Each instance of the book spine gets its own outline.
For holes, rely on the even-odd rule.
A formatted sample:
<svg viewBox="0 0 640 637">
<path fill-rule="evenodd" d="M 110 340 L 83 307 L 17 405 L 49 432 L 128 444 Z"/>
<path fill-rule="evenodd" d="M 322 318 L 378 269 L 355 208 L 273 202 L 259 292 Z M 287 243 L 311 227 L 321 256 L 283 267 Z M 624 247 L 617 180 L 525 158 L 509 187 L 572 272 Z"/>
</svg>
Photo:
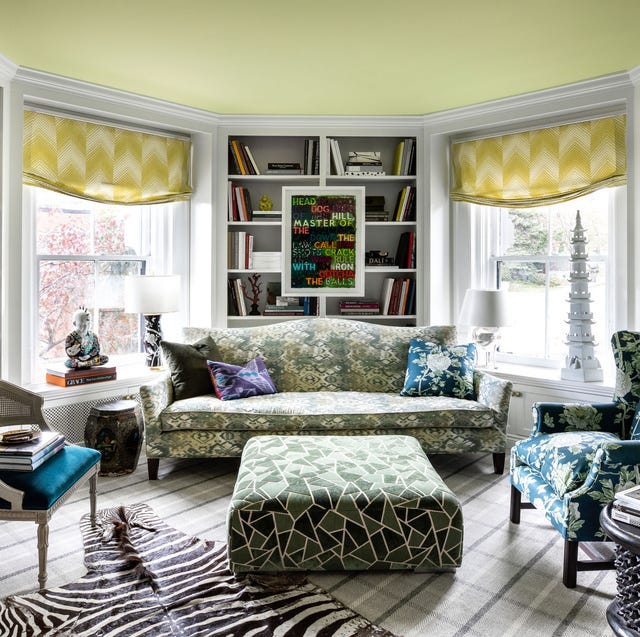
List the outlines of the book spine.
<svg viewBox="0 0 640 637">
<path fill-rule="evenodd" d="M 636 515 L 622 510 L 614 505 L 611 508 L 611 517 L 616 520 L 638 527 L 640 527 L 640 511 L 638 515 Z"/>
<path fill-rule="evenodd" d="M 63 387 L 71 387 L 79 385 L 88 384 L 105 381 L 115 380 L 117 377 L 117 373 L 111 373 L 80 377 L 72 378 L 65 378 L 52 375 L 47 373 L 46 376 L 46 380 L 48 383 L 57 385 Z"/>
<path fill-rule="evenodd" d="M 3 458 L 0 462 L 0 470 L 29 471 L 33 471 L 61 450 L 64 446 L 64 440 L 46 453 L 37 458 L 30 458 L 25 462 L 12 462 L 9 460 Z"/>
</svg>

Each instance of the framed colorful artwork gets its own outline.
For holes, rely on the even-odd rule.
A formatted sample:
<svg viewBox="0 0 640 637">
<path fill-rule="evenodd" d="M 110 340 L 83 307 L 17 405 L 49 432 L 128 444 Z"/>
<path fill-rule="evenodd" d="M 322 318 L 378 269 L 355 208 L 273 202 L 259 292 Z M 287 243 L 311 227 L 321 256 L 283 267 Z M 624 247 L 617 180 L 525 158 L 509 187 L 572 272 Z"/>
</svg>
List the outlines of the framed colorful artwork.
<svg viewBox="0 0 640 637">
<path fill-rule="evenodd" d="M 285 256 L 282 283 L 282 294 L 287 295 L 364 296 L 364 211 L 365 187 L 283 187 L 282 249 Z"/>
</svg>

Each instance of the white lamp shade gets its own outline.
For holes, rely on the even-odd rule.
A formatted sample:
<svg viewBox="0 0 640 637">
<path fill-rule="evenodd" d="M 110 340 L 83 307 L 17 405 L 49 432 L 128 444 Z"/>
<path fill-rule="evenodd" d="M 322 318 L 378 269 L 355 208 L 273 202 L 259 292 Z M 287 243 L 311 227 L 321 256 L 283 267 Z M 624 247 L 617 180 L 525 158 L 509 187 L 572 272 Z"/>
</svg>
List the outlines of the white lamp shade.
<svg viewBox="0 0 640 637">
<path fill-rule="evenodd" d="M 125 312 L 152 315 L 156 315 L 178 311 L 180 298 L 180 277 L 176 275 L 141 275 L 125 277 L 125 288 L 124 292 Z"/>
<path fill-rule="evenodd" d="M 458 320 L 458 324 L 462 325 L 478 327 L 501 327 L 510 324 L 510 314 L 508 306 L 508 293 L 503 290 L 471 289 L 467 288 Z"/>
</svg>

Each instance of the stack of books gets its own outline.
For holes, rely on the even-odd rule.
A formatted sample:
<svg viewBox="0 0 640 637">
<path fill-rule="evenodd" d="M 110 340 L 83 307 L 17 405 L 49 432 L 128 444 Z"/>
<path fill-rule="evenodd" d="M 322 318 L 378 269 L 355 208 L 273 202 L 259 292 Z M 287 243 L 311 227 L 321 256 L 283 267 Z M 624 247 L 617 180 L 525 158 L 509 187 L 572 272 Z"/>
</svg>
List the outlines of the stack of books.
<svg viewBox="0 0 640 637">
<path fill-rule="evenodd" d="M 414 186 L 404 186 L 399 192 L 397 197 L 396 206 L 394 211 L 393 220 L 398 222 L 407 221 L 415 221 L 415 198 L 416 190 Z"/>
<path fill-rule="evenodd" d="M 416 234 L 413 230 L 408 232 L 403 232 L 399 237 L 395 260 L 396 265 L 403 269 L 414 269 L 416 266 Z"/>
<path fill-rule="evenodd" d="M 365 265 L 369 267 L 400 267 L 395 263 L 395 259 L 389 255 L 387 251 L 372 250 L 366 252 L 365 259 Z"/>
<path fill-rule="evenodd" d="M 273 252 L 253 251 L 253 269 L 259 271 L 273 271 L 280 272 L 282 268 L 281 263 L 281 259 L 282 257 L 281 252 Z"/>
<path fill-rule="evenodd" d="M 386 174 L 383 168 L 380 151 L 349 151 L 348 160 L 345 167 L 345 175 L 358 176 L 383 176 Z"/>
<path fill-rule="evenodd" d="M 328 155 L 331 159 L 331 163 L 333 166 L 333 172 L 330 174 L 341 176 L 345 175 L 345 168 L 343 162 L 338 140 L 334 138 L 327 138 L 328 150 Z"/>
<path fill-rule="evenodd" d="M 295 298 L 286 303 L 278 302 L 275 304 L 266 304 L 263 313 L 264 316 L 279 316 L 300 315 L 304 315 L 304 306 L 300 298 Z"/>
<path fill-rule="evenodd" d="M 249 270 L 253 268 L 253 235 L 244 231 L 237 232 L 229 232 L 227 236 L 228 243 L 227 250 L 228 264 L 228 269 L 233 270 Z"/>
<path fill-rule="evenodd" d="M 370 222 L 385 222 L 389 220 L 389 213 L 386 209 L 384 196 L 368 195 L 365 198 L 365 221 Z"/>
<path fill-rule="evenodd" d="M 378 315 L 380 312 L 380 305 L 377 300 L 368 298 L 364 298 L 360 299 L 348 299 L 339 301 L 339 309 L 341 315 Z"/>
<path fill-rule="evenodd" d="M 244 292 L 242 286 L 242 280 L 238 277 L 233 277 L 228 279 L 228 314 L 232 316 L 247 316 L 247 309 L 245 301 Z"/>
<path fill-rule="evenodd" d="M 64 435 L 58 432 L 48 431 L 37 432 L 30 441 L 13 444 L 0 443 L 0 470 L 30 471 L 34 470 L 63 448 L 65 441 Z M 7 433 L 17 428 L 7 427 L 3 431 Z"/>
<path fill-rule="evenodd" d="M 300 163 L 294 162 L 269 162 L 268 165 L 267 174 L 275 175 L 279 174 L 282 175 L 286 175 L 303 174 L 303 171 L 301 167 Z"/>
<path fill-rule="evenodd" d="M 620 491 L 615 494 L 615 498 L 612 504 L 611 511 L 611 517 L 616 520 L 638 527 L 640 527 L 640 484 L 628 489 Z"/>
<path fill-rule="evenodd" d="M 319 140 L 316 138 L 305 138 L 304 157 L 305 174 L 310 175 L 315 175 L 319 174 Z"/>
<path fill-rule="evenodd" d="M 70 387 L 74 386 L 114 380 L 117 378 L 116 366 L 98 366 L 86 368 L 77 368 L 71 369 L 62 365 L 58 367 L 51 367 L 46 369 L 46 382 L 63 387 Z"/>
</svg>

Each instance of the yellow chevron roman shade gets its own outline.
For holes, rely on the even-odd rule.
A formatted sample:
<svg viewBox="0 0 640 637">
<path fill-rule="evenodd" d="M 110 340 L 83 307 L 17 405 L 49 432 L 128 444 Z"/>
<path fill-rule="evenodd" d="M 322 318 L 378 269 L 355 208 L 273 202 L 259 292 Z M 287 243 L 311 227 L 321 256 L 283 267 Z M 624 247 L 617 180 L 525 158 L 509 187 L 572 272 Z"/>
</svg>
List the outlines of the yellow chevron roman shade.
<svg viewBox="0 0 640 637">
<path fill-rule="evenodd" d="M 191 143 L 187 140 L 130 130 L 27 110 L 24 114 L 23 183 L 95 201 L 128 204 L 160 203 L 188 199 L 191 193 L 190 180 L 190 163 Z"/>
<path fill-rule="evenodd" d="M 600 188 L 626 184 L 626 150 L 625 137 L 626 115 L 611 117 L 476 140 L 454 143 L 451 148 L 452 180 L 450 195 L 452 200 L 506 207 L 528 207 L 546 205 L 576 198 Z"/>
</svg>

